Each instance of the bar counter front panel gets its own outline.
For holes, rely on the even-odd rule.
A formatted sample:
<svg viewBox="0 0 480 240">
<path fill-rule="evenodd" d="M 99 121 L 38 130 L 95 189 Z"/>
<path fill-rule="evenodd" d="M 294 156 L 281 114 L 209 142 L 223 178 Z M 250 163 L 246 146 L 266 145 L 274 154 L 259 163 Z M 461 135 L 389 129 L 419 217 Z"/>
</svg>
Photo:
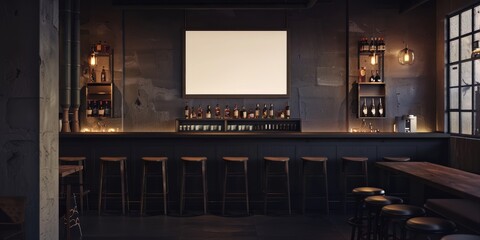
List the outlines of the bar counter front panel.
<svg viewBox="0 0 480 240">
<path fill-rule="evenodd" d="M 281 133 L 150 133 L 60 133 L 60 156 L 86 156 L 86 183 L 92 192 L 89 197 L 91 208 L 96 208 L 99 180 L 99 156 L 128 156 L 127 165 L 128 180 L 131 210 L 139 210 L 142 167 L 141 156 L 168 156 L 167 164 L 170 211 L 178 211 L 181 169 L 180 156 L 204 156 L 208 158 L 207 165 L 209 209 L 216 210 L 220 209 L 224 169 L 223 156 L 249 156 L 248 168 L 251 206 L 254 212 L 263 210 L 263 156 L 283 156 L 290 157 L 290 177 L 292 192 L 292 206 L 295 211 L 301 209 L 301 156 L 328 156 L 328 179 L 331 209 L 341 209 L 342 194 L 340 182 L 341 156 L 364 156 L 369 158 L 369 177 L 371 186 L 379 185 L 378 169 L 374 167 L 374 163 L 381 160 L 385 156 L 409 156 L 414 161 L 425 161 L 448 166 L 449 146 L 449 135 L 440 133 Z M 284 185 L 283 178 L 269 180 L 274 189 Z M 313 203 L 322 199 L 308 200 L 309 208 L 322 208 L 322 203 Z M 161 186 L 161 178 L 148 180 L 150 185 Z M 238 189 L 243 189 L 242 179 L 229 181 L 233 185 L 238 184 Z M 310 185 L 309 190 L 321 189 L 321 181 Z M 201 189 L 198 181 L 191 181 L 197 191 Z M 286 204 L 282 200 L 278 202 L 278 207 L 285 208 Z M 155 200 L 160 208 L 161 200 Z M 238 202 L 239 208 L 243 206 L 243 202 Z M 194 204 L 196 199 L 187 201 Z M 202 200 L 198 200 L 199 207 Z"/>
</svg>

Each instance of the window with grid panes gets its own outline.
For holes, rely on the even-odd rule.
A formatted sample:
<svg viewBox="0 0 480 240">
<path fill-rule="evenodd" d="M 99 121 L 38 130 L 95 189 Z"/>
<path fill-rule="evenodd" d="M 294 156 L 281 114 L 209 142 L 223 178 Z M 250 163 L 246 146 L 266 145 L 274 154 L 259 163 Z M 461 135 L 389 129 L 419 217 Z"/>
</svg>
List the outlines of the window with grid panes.
<svg viewBox="0 0 480 240">
<path fill-rule="evenodd" d="M 476 5 L 447 16 L 446 23 L 446 86 L 447 95 L 446 107 L 448 122 L 448 130 L 451 134 L 470 135 L 475 135 L 480 136 L 480 58 L 471 56 L 476 41 L 480 42 L 480 3 Z"/>
</svg>

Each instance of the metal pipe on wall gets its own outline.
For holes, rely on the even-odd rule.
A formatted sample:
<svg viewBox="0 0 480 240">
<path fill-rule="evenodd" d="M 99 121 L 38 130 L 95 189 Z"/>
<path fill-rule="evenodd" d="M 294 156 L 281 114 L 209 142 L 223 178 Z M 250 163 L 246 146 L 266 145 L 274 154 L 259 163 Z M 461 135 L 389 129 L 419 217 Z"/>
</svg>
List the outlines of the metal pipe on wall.
<svg viewBox="0 0 480 240">
<path fill-rule="evenodd" d="M 72 132 L 80 132 L 79 119 L 80 95 L 80 45 L 80 0 L 72 0 L 71 25 L 71 75 L 71 105 L 73 113 L 72 126 Z"/>
<path fill-rule="evenodd" d="M 60 105 L 62 109 L 62 132 L 70 132 L 69 119 L 69 112 L 71 96 L 71 50 L 70 46 L 71 42 L 71 0 L 60 1 L 60 42 L 60 71 L 59 75 L 60 91 L 59 95 L 60 97 Z"/>
</svg>

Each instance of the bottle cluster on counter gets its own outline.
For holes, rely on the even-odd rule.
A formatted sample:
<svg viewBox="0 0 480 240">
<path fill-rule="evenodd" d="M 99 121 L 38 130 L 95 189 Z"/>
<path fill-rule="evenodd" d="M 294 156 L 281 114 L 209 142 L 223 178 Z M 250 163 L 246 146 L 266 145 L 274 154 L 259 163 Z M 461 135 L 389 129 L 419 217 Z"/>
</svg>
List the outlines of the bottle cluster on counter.
<svg viewBox="0 0 480 240">
<path fill-rule="evenodd" d="M 232 109 L 228 104 L 222 109 L 219 104 L 216 104 L 214 108 L 212 109 L 211 105 L 207 105 L 205 110 L 200 104 L 196 109 L 193 105 L 191 108 L 187 102 L 184 108 L 184 118 L 187 119 L 250 119 L 290 119 L 291 114 L 290 111 L 290 107 L 287 103 L 282 111 L 275 112 L 274 105 L 272 102 L 268 107 L 265 103 L 261 109 L 260 104 L 256 104 L 255 108 L 247 109 L 244 105 L 240 107 L 236 104 L 234 104 Z"/>
<path fill-rule="evenodd" d="M 369 97 L 364 97 L 363 99 L 363 103 L 361 109 L 361 117 L 384 117 L 385 115 L 384 108 L 382 102 L 382 98 L 378 98 L 378 102 L 377 100 L 378 105 L 376 105 L 374 97 L 368 98 Z M 368 105 L 367 103 L 367 99 L 369 103 Z"/>
<path fill-rule="evenodd" d="M 97 101 L 91 100 L 92 101 L 88 101 L 87 105 L 86 114 L 87 112 L 87 117 L 110 117 L 111 115 L 111 102 L 109 101 L 105 101 L 101 100 Z"/>
<path fill-rule="evenodd" d="M 367 37 L 364 37 L 359 40 L 359 51 L 362 52 L 384 52 L 386 49 L 386 45 L 383 37 L 371 37 L 369 42 Z"/>
</svg>

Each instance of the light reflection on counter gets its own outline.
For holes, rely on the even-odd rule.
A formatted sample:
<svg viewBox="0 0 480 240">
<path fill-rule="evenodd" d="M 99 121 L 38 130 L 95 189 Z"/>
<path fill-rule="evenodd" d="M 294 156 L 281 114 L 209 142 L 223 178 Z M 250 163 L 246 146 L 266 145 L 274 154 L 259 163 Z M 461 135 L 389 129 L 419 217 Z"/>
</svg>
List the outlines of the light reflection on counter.
<svg viewBox="0 0 480 240">
<path fill-rule="evenodd" d="M 83 132 L 121 132 L 120 129 L 121 128 L 107 128 L 109 129 L 104 128 L 100 129 L 96 128 L 84 128 L 80 131 Z"/>
</svg>

